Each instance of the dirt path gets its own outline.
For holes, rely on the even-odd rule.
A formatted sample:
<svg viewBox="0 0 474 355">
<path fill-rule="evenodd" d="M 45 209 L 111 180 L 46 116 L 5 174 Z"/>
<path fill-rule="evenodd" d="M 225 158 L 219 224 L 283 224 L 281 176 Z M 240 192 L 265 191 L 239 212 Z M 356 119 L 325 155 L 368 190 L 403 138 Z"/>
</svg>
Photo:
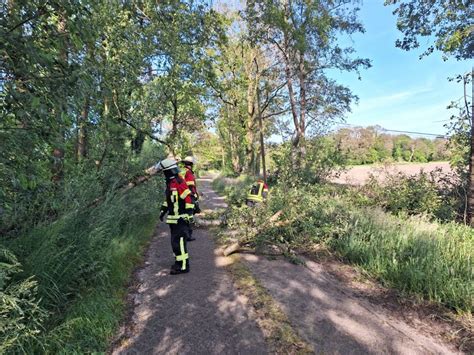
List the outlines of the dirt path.
<svg viewBox="0 0 474 355">
<path fill-rule="evenodd" d="M 282 259 L 273 260 L 248 254 L 242 257 L 254 274 L 282 308 L 302 338 L 310 344 L 317 353 L 333 354 L 453 354 L 455 350 L 439 343 L 435 339 L 429 338 L 405 323 L 390 316 L 386 310 L 363 299 L 359 298 L 352 291 L 348 285 L 332 276 L 321 264 L 306 260 L 306 266 L 292 264 Z"/>
<path fill-rule="evenodd" d="M 223 268 L 225 260 L 215 255 L 215 247 L 211 237 L 205 229 L 197 229 L 194 233 L 196 240 L 188 244 L 191 270 L 189 274 L 174 276 L 169 275 L 169 268 L 173 261 L 170 244 L 169 227 L 160 223 L 146 257 L 146 267 L 139 272 L 137 281 L 140 285 L 137 294 L 133 295 L 135 306 L 132 312 L 133 325 L 122 338 L 121 345 L 112 351 L 115 354 L 261 354 L 267 352 L 263 336 L 252 315 L 252 309 L 247 304 L 246 299 L 237 293 L 228 274 Z M 210 180 L 201 180 L 201 191 L 204 196 L 202 207 L 213 209 L 223 207 L 223 198 L 217 196 L 210 188 Z"/>
</svg>

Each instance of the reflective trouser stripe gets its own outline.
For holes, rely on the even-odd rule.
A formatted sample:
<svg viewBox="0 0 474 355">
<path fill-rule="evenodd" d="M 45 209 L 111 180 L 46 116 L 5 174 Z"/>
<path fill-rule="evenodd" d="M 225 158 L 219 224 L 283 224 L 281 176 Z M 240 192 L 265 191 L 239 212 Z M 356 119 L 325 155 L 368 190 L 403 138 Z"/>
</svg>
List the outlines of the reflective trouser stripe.
<svg viewBox="0 0 474 355">
<path fill-rule="evenodd" d="M 173 199 L 174 206 L 173 207 L 174 211 L 174 215 L 177 216 L 179 215 L 179 206 L 178 197 L 178 193 L 177 191 L 173 191 L 172 195 Z"/>
<path fill-rule="evenodd" d="M 188 259 L 188 255 L 185 251 L 184 244 L 184 239 L 182 236 L 180 239 L 180 249 L 181 255 L 175 257 L 177 261 L 182 261 L 181 271 L 186 269 L 186 260 Z"/>
</svg>

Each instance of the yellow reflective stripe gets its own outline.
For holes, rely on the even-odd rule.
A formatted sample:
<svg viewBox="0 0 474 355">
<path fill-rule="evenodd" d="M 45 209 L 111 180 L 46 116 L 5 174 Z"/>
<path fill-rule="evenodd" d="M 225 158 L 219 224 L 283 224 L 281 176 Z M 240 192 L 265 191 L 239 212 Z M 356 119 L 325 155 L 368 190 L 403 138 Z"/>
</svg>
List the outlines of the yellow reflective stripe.
<svg viewBox="0 0 474 355">
<path fill-rule="evenodd" d="M 177 224 L 178 222 L 178 220 L 175 220 L 168 218 L 166 221 L 167 224 Z"/>
<path fill-rule="evenodd" d="M 177 220 L 181 218 L 185 218 L 189 216 L 188 214 L 182 214 L 180 215 L 169 215 L 168 218 L 169 219 Z"/>
<path fill-rule="evenodd" d="M 185 253 L 184 243 L 184 239 L 182 236 L 180 239 L 180 246 L 181 256 L 183 256 L 187 253 Z M 187 258 L 183 258 L 182 262 L 182 266 L 181 270 L 185 270 L 186 268 L 186 262 Z"/>
<path fill-rule="evenodd" d="M 164 207 L 168 207 L 168 204 L 166 200 L 165 200 L 162 205 Z"/>
<path fill-rule="evenodd" d="M 179 215 L 179 210 L 178 195 L 178 191 L 173 191 L 172 194 L 172 199 L 174 210 L 174 215 L 177 216 Z M 174 200 L 173 198 L 174 196 Z"/>
<path fill-rule="evenodd" d="M 185 209 L 194 209 L 195 205 L 194 204 L 186 203 L 185 205 Z"/>
<path fill-rule="evenodd" d="M 259 189 L 258 195 L 261 196 L 262 196 L 262 193 L 264 185 L 262 184 L 260 184 Z"/>
<path fill-rule="evenodd" d="M 263 198 L 259 196 L 255 195 L 248 195 L 247 198 L 249 200 L 260 202 L 264 201 L 263 200 Z"/>
<path fill-rule="evenodd" d="M 176 260 L 178 261 L 182 261 L 189 258 L 189 257 L 188 253 L 186 253 L 182 255 L 176 256 Z"/>
<path fill-rule="evenodd" d="M 191 193 L 189 189 L 185 189 L 187 190 L 184 190 L 182 194 L 180 196 L 181 199 L 184 199 Z"/>
<path fill-rule="evenodd" d="M 195 182 L 193 181 L 189 181 L 185 183 L 189 186 L 195 186 Z"/>
</svg>

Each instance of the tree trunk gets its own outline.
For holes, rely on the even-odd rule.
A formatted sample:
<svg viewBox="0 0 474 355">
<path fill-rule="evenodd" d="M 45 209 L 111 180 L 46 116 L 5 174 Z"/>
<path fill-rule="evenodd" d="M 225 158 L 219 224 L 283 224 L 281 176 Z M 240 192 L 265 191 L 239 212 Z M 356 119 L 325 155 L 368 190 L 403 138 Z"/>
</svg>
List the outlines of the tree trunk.
<svg viewBox="0 0 474 355">
<path fill-rule="evenodd" d="M 260 147 L 261 158 L 263 174 L 263 178 L 266 183 L 267 180 L 266 170 L 265 149 L 264 144 L 263 125 L 263 121 L 261 113 L 260 104 L 260 91 L 257 87 L 257 100 L 256 104 L 257 110 L 257 114 L 259 125 Z"/>
<path fill-rule="evenodd" d="M 255 172 L 257 155 L 255 143 L 255 133 L 254 131 L 255 127 L 256 107 L 258 104 L 256 101 L 256 91 L 258 86 L 259 80 L 258 66 L 257 64 L 255 73 L 253 69 L 256 62 L 256 57 L 253 49 L 252 54 L 252 61 L 248 65 L 246 69 L 246 74 L 248 79 L 247 94 L 247 119 L 246 136 L 247 140 L 246 155 L 246 167 L 247 173 L 251 174 Z"/>
<path fill-rule="evenodd" d="M 305 145 L 305 140 L 306 118 L 306 72 L 304 62 L 304 54 L 300 53 L 299 71 L 298 75 L 299 79 L 300 91 L 300 107 L 299 132 L 298 162 L 302 162 L 306 154 Z"/>
<path fill-rule="evenodd" d="M 288 91 L 291 110 L 293 120 L 295 129 L 295 136 L 293 140 L 293 148 L 297 149 L 299 145 L 301 137 L 301 130 L 298 115 L 297 105 L 294 92 L 293 85 L 291 65 L 290 58 L 290 52 L 288 35 L 285 30 L 284 35 L 284 44 L 282 50 L 282 54 L 285 65 L 285 72 L 286 80 Z M 288 0 L 285 4 L 285 21 L 288 21 L 289 13 L 289 5 Z"/>
<path fill-rule="evenodd" d="M 471 88 L 472 92 L 471 101 L 471 109 L 470 116 L 471 124 L 470 147 L 469 172 L 468 178 L 467 195 L 467 224 L 474 226 L 473 219 L 472 217 L 474 213 L 474 170 L 473 166 L 474 162 L 474 67 L 471 72 Z M 464 92 L 465 98 L 467 97 L 466 88 L 467 82 L 464 83 L 465 88 Z M 468 116 L 470 111 L 467 111 Z"/>
<path fill-rule="evenodd" d="M 60 104 L 57 106 L 57 110 L 54 110 L 53 115 L 55 115 L 59 127 L 57 132 L 55 132 L 55 138 L 53 143 L 52 156 L 53 162 L 51 170 L 52 176 L 51 180 L 55 183 L 62 181 L 64 174 L 63 167 L 64 169 L 65 143 L 65 125 L 63 122 L 63 114 L 66 114 L 66 102 L 67 100 L 66 87 L 59 89 L 58 94 L 61 96 L 59 100 Z M 57 59 L 60 66 L 59 70 L 66 71 L 68 66 L 68 50 L 67 27 L 67 18 L 64 9 L 58 10 L 59 22 L 57 26 L 57 30 L 60 37 L 60 45 L 59 56 Z"/>
</svg>

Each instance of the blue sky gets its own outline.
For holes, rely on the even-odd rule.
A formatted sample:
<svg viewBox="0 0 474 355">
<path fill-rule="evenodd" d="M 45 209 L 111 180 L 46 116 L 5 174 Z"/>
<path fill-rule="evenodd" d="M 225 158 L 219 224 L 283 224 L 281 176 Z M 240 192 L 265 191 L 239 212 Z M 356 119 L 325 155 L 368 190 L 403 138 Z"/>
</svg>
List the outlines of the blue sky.
<svg viewBox="0 0 474 355">
<path fill-rule="evenodd" d="M 383 0 L 365 0 L 359 15 L 366 29 L 366 33 L 353 36 L 353 45 L 360 57 L 365 57 L 372 60 L 373 67 L 361 73 L 362 78 L 360 81 L 355 73 L 338 73 L 333 75 L 340 83 L 350 87 L 360 100 L 359 105 L 353 107 L 353 112 L 347 116 L 346 121 L 349 124 L 365 126 L 378 124 L 387 129 L 425 132 L 439 134 L 445 134 L 447 130 L 443 126 L 450 117 L 450 111 L 445 108 L 451 101 L 460 98 L 464 92 L 461 84 L 454 82 L 448 82 L 447 78 L 470 70 L 472 62 L 459 62 L 453 59 L 444 62 L 438 52 L 420 60 L 419 56 L 427 46 L 428 42 L 422 42 L 421 48 L 408 52 L 395 47 L 395 40 L 401 37 L 401 33 L 396 29 L 396 18 L 392 13 L 393 7 L 383 6 Z"/>
</svg>

